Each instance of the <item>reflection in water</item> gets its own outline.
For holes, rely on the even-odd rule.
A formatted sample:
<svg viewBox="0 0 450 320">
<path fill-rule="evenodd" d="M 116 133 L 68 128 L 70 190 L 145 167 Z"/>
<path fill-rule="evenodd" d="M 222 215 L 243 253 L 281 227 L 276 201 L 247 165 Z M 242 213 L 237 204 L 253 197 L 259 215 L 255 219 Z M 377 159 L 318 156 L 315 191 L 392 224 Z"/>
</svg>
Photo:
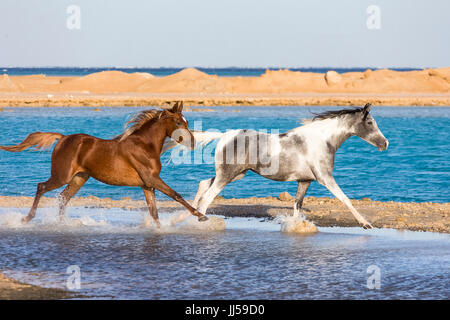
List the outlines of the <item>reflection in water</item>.
<svg viewBox="0 0 450 320">
<path fill-rule="evenodd" d="M 67 279 L 66 269 L 70 265 L 79 265 L 81 270 L 81 292 L 90 296 L 112 298 L 160 299 L 328 299 L 397 298 L 449 299 L 448 272 L 450 264 L 450 237 L 446 235 L 413 232 L 401 233 L 391 230 L 376 230 L 366 231 L 359 228 L 319 228 L 319 233 L 308 235 L 288 234 L 280 232 L 280 225 L 275 222 L 249 218 L 226 219 L 226 230 L 206 231 L 187 227 L 157 232 L 153 229 L 141 227 L 142 218 L 140 212 L 112 209 L 106 214 L 97 209 L 69 208 L 70 218 L 87 222 L 87 225 L 58 225 L 50 219 L 33 221 L 29 226 L 21 227 L 0 223 L 0 270 L 15 278 L 47 286 L 64 287 Z M 381 290 L 366 289 L 369 265 L 377 265 L 381 271 Z M 0 221 L 8 220 L 5 215 L 24 215 L 26 210 L 0 208 Z M 162 218 L 170 220 L 172 215 L 161 213 Z"/>
</svg>

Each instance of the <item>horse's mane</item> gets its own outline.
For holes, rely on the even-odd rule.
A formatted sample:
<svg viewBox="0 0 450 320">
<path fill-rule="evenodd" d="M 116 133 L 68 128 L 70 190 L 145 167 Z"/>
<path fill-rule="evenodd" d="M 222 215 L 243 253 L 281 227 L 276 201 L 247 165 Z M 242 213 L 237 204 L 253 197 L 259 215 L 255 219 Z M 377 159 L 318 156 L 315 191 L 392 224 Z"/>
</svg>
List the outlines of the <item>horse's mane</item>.
<svg viewBox="0 0 450 320">
<path fill-rule="evenodd" d="M 115 137 L 115 139 L 119 139 L 120 142 L 135 132 L 139 129 L 145 124 L 154 119 L 159 119 L 164 111 L 165 110 L 150 109 L 148 110 L 144 110 L 140 112 L 135 115 L 124 125 L 125 131 L 121 134 Z"/>
<path fill-rule="evenodd" d="M 355 107 L 352 109 L 330 110 L 325 112 L 317 113 L 311 112 L 315 116 L 311 119 L 306 119 L 301 121 L 305 124 L 310 123 L 314 121 L 329 119 L 334 118 L 345 115 L 359 113 L 357 112 L 361 112 L 365 109 L 362 107 Z"/>
</svg>

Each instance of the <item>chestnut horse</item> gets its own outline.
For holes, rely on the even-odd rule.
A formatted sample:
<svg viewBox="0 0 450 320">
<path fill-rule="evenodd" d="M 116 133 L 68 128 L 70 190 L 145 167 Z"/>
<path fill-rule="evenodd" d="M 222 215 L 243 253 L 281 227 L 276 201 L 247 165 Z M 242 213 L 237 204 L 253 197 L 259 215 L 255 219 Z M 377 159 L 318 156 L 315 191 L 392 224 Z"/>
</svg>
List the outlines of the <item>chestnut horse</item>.
<svg viewBox="0 0 450 320">
<path fill-rule="evenodd" d="M 204 221 L 208 218 L 192 207 L 176 192 L 169 187 L 160 177 L 161 165 L 160 156 L 165 139 L 169 137 L 193 150 L 195 144 L 193 135 L 188 128 L 188 123 L 182 114 L 183 103 L 176 102 L 170 110 L 148 110 L 138 113 L 127 123 L 128 127 L 122 134 L 109 141 L 85 134 L 74 134 L 65 136 L 59 133 L 47 132 L 36 132 L 29 135 L 20 144 L 13 146 L 0 146 L 1 150 L 19 152 L 34 146 L 36 150 L 51 147 L 55 141 L 59 140 L 53 151 L 51 161 L 51 176 L 46 182 L 38 183 L 35 198 L 29 213 L 22 221 L 27 222 L 34 218 L 39 201 L 43 194 L 68 184 L 59 196 L 59 213 L 61 220 L 64 216 L 66 205 L 90 177 L 107 184 L 119 186 L 140 186 L 144 193 L 150 214 L 159 228 L 160 225 L 155 200 L 155 188 L 185 206 L 193 215 L 197 216 L 199 221 Z"/>
</svg>

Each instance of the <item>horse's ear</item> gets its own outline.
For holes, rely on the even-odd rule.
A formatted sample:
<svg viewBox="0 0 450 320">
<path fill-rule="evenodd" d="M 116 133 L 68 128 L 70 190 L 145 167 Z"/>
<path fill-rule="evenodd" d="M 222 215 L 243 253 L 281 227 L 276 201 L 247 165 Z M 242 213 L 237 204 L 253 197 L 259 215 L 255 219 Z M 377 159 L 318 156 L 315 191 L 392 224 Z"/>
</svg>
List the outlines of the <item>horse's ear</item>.
<svg viewBox="0 0 450 320">
<path fill-rule="evenodd" d="M 372 105 L 370 104 L 372 103 L 366 103 L 362 111 L 363 117 L 363 121 L 365 121 L 370 111 Z"/>
<path fill-rule="evenodd" d="M 371 103 L 366 103 L 363 109 L 364 114 L 365 113 L 369 113 L 372 106 Z"/>
<path fill-rule="evenodd" d="M 181 113 L 183 108 L 183 101 L 177 101 L 174 105 L 170 110 L 171 112 L 176 113 Z"/>
<path fill-rule="evenodd" d="M 169 109 L 169 111 L 174 113 L 178 112 L 179 104 L 178 100 L 172 107 L 173 108 Z"/>
</svg>

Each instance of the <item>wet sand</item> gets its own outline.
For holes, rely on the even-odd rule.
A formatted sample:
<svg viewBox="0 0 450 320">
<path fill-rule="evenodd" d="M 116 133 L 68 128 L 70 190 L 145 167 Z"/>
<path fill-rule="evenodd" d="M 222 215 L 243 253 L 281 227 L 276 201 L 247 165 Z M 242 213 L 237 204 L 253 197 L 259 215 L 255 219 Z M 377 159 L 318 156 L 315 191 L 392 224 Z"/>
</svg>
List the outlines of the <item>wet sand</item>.
<svg viewBox="0 0 450 320">
<path fill-rule="evenodd" d="M 331 70 L 326 73 L 316 73 L 285 70 L 270 70 L 258 77 L 222 77 L 207 74 L 193 68 L 187 68 L 177 73 L 163 77 L 156 77 L 148 73 L 126 73 L 118 71 L 104 71 L 80 77 L 63 77 L 39 75 L 17 76 L 0 75 L 0 107 L 57 106 L 163 106 L 174 100 L 184 100 L 186 106 L 250 106 L 341 105 L 363 105 L 367 102 L 377 105 L 398 106 L 450 106 L 450 68 L 427 69 L 415 71 L 372 70 L 368 69 L 364 72 L 350 72 L 339 74 Z"/>
<path fill-rule="evenodd" d="M 0 93 L 0 107 L 58 107 L 62 106 L 73 107 L 84 107 L 89 106 L 93 107 L 148 106 L 154 106 L 163 107 L 174 101 L 183 100 L 186 106 L 305 106 L 361 106 L 368 102 L 380 106 L 450 106 L 450 94 L 345 94 L 309 93 L 287 94 L 247 94 L 243 95 L 231 94 L 205 94 L 201 95 L 185 94 L 147 94 L 137 93 L 129 94 L 123 93 L 117 94 L 5 94 Z M 189 111 L 202 111 L 200 110 L 185 110 Z"/>
<path fill-rule="evenodd" d="M 64 299 L 73 298 L 77 296 L 72 293 L 64 290 L 52 288 L 45 288 L 28 284 L 22 283 L 15 280 L 9 278 L 5 276 L 0 273 L 0 300 L 47 300 Z"/>
<path fill-rule="evenodd" d="M 419 203 L 411 203 L 373 201 L 367 198 L 360 200 L 352 200 L 353 204 L 366 219 L 376 228 L 391 228 L 405 230 L 450 233 L 450 203 L 433 203 L 429 202 Z M 257 197 L 238 199 L 225 199 L 219 196 L 214 201 L 207 213 L 234 217 L 246 217 L 273 218 L 281 214 L 291 213 L 293 209 L 293 201 L 289 196 L 283 201 L 273 197 L 257 198 Z M 335 226 L 346 227 L 359 227 L 359 225 L 347 208 L 338 199 L 307 197 L 304 201 L 304 207 L 312 211 L 305 212 L 306 218 L 320 227 L 331 227 Z M 114 200 L 107 198 L 99 198 L 93 196 L 76 198 L 70 201 L 69 206 L 82 207 L 122 208 L 132 210 L 147 210 L 146 204 L 144 200 L 135 201 L 130 198 L 124 198 L 120 200 Z M 20 197 L 0 196 L 0 207 L 27 208 L 31 206 L 33 197 Z M 157 205 L 160 210 L 172 211 L 182 208 L 179 204 L 173 201 L 158 201 Z M 57 199 L 43 197 L 40 203 L 40 207 L 56 207 Z"/>
</svg>

